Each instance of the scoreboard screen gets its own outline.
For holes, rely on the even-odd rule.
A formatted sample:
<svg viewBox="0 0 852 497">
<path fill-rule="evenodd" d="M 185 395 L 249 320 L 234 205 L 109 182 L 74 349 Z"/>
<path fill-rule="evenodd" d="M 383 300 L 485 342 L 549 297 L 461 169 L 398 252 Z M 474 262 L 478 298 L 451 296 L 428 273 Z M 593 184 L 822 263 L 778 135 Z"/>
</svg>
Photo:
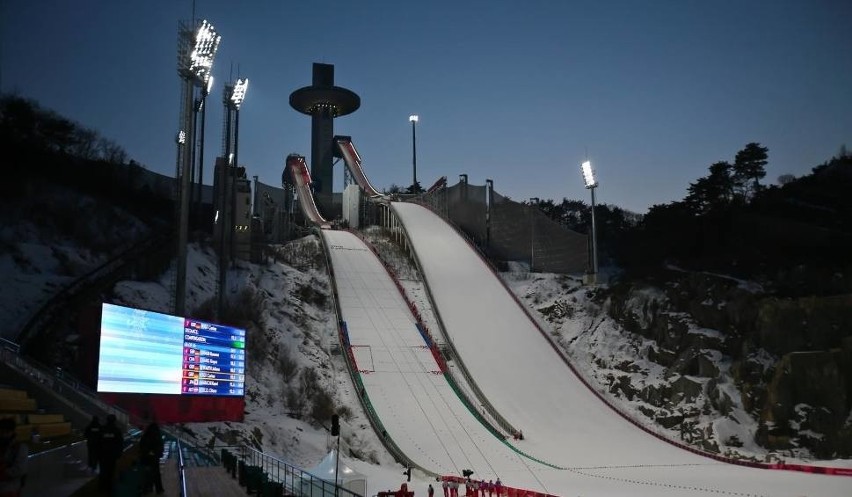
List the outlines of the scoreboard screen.
<svg viewBox="0 0 852 497">
<path fill-rule="evenodd" d="M 98 392 L 223 396 L 243 396 L 245 391 L 245 330 L 209 322 L 104 303 L 102 310 L 97 388 Z"/>
</svg>

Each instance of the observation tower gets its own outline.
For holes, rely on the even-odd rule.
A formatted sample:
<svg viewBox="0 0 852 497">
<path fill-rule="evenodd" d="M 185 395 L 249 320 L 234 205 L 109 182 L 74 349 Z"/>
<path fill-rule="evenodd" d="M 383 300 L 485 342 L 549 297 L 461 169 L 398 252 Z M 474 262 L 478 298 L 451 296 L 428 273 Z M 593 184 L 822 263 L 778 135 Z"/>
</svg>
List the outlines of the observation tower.
<svg viewBox="0 0 852 497">
<path fill-rule="evenodd" d="M 314 63 L 312 85 L 300 88 L 291 93 L 289 100 L 291 107 L 300 112 L 312 116 L 311 151 L 311 174 L 314 185 L 314 196 L 321 208 L 330 209 L 332 205 L 333 169 L 333 138 L 334 134 L 333 119 L 356 111 L 360 106 L 360 97 L 351 90 L 334 85 L 334 66 L 330 64 Z"/>
</svg>

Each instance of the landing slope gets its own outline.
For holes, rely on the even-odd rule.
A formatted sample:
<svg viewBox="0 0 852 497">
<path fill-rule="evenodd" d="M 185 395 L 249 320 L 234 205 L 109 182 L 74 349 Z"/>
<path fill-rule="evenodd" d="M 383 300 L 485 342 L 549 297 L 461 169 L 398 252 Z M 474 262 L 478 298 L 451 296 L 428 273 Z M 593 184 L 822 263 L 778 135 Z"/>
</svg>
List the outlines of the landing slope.
<svg viewBox="0 0 852 497">
<path fill-rule="evenodd" d="M 415 319 L 392 279 L 375 255 L 357 236 L 345 231 L 323 230 L 322 234 L 329 248 L 342 318 L 346 324 L 355 359 L 368 395 L 387 433 L 406 455 L 422 467 L 441 474 L 461 474 L 463 469 L 471 469 L 481 478 L 501 478 L 532 489 L 545 490 L 529 467 L 539 465 L 520 456 L 489 432 L 468 410 L 449 385 L 415 325 Z"/>
<path fill-rule="evenodd" d="M 570 469 L 566 473 L 600 479 L 601 488 L 615 482 L 637 485 L 652 493 L 672 484 L 679 495 L 708 491 L 728 493 L 748 490 L 760 495 L 766 488 L 776 488 L 769 495 L 799 495 L 819 489 L 819 495 L 841 495 L 852 490 L 852 478 L 831 476 L 819 476 L 741 467 L 719 462 L 681 449 L 658 439 L 633 425 L 607 406 L 577 378 L 474 249 L 444 221 L 426 208 L 415 204 L 393 202 L 392 208 L 404 225 L 421 266 L 446 331 L 481 390 L 498 411 L 523 432 L 525 439 L 515 445 L 525 452 L 542 460 Z M 563 488 L 567 474 L 548 473 L 551 488 Z M 583 480 L 573 482 L 578 488 L 591 482 Z"/>
</svg>

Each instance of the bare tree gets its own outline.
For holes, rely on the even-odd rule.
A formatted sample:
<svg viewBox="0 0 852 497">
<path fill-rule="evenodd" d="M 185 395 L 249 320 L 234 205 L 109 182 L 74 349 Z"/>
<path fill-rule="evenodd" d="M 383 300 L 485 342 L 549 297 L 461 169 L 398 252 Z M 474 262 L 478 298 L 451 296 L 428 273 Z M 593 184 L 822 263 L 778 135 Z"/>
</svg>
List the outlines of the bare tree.
<svg viewBox="0 0 852 497">
<path fill-rule="evenodd" d="M 779 176 L 777 180 L 779 185 L 783 186 L 790 183 L 794 182 L 797 179 L 795 175 L 789 174 L 784 174 Z"/>
</svg>

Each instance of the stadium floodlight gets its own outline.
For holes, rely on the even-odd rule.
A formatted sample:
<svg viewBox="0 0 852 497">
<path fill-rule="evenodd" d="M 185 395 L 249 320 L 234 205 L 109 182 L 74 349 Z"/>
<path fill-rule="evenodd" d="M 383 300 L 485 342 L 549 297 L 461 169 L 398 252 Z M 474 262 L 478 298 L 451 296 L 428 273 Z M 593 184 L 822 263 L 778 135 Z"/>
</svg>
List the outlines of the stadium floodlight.
<svg viewBox="0 0 852 497">
<path fill-rule="evenodd" d="M 186 133 L 184 130 L 180 130 L 177 135 L 176 140 L 176 144 L 177 142 L 180 146 L 181 145 L 185 144 L 186 140 Z"/>
<path fill-rule="evenodd" d="M 245 98 L 249 81 L 248 78 L 239 78 L 233 86 L 229 100 L 234 109 L 239 110 L 240 107 Z"/>
<path fill-rule="evenodd" d="M 586 189 L 595 188 L 597 185 L 591 165 L 590 161 L 584 161 L 581 166 Z"/>
<path fill-rule="evenodd" d="M 595 201 L 595 190 L 598 185 L 594 175 L 590 161 L 586 160 L 581 165 L 585 186 L 591 193 L 591 251 L 591 266 L 590 270 L 592 281 L 596 281 L 598 270 L 597 243 L 596 238 Z"/>
<path fill-rule="evenodd" d="M 193 33 L 186 28 L 181 28 L 180 61 L 178 65 L 178 69 L 182 76 L 193 80 L 203 88 L 206 88 L 209 83 L 214 59 L 219 48 L 219 43 L 222 39 L 210 23 L 204 20 Z"/>
<path fill-rule="evenodd" d="M 419 116 L 417 115 L 410 115 L 409 119 L 411 123 L 418 122 L 419 120 Z"/>
</svg>

